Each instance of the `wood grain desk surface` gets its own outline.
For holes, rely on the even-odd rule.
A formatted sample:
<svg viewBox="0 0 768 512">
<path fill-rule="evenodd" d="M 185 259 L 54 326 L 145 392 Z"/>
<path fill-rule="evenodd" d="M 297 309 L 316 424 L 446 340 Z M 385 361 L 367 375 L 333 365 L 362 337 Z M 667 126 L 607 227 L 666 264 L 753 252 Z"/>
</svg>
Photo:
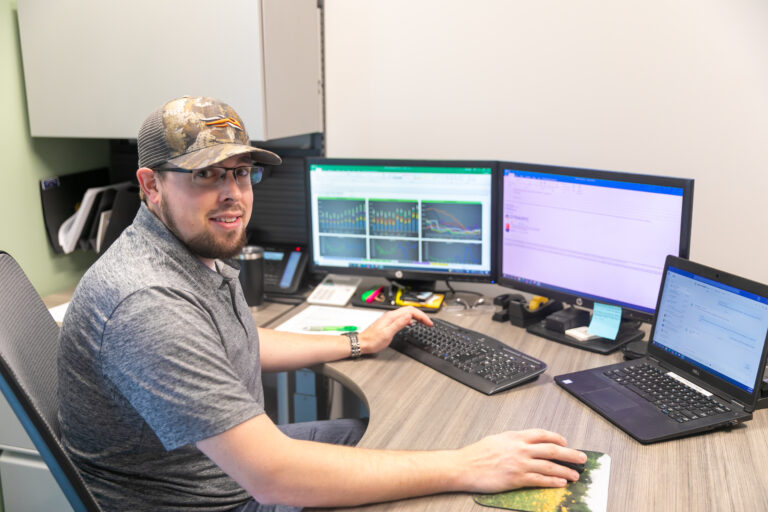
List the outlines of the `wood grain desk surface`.
<svg viewBox="0 0 768 512">
<path fill-rule="evenodd" d="M 459 316 L 440 313 L 440 318 L 490 335 L 548 364 L 548 370 L 535 381 L 493 396 L 481 394 L 389 348 L 379 354 L 356 361 L 342 361 L 323 365 L 322 371 L 351 389 L 367 403 L 370 413 L 369 426 L 359 446 L 370 448 L 403 449 L 441 449 L 458 448 L 493 433 L 539 427 L 555 431 L 565 436 L 571 447 L 605 452 L 611 456 L 611 469 L 608 511 L 752 511 L 768 509 L 768 410 L 756 411 L 753 419 L 733 429 L 650 445 L 640 444 L 557 386 L 552 376 L 621 361 L 621 354 L 600 355 L 539 338 L 509 324 L 492 322 L 489 313 L 481 316 Z M 487 511 L 491 509 L 474 504 L 470 495 L 464 493 L 429 497 L 363 507 L 353 510 L 422 511 Z"/>
<path fill-rule="evenodd" d="M 737 428 L 651 445 L 641 445 L 557 386 L 552 379 L 554 375 L 621 361 L 621 354 L 600 355 L 545 340 L 507 323 L 491 322 L 490 315 L 462 316 L 440 313 L 439 317 L 468 328 L 483 332 L 547 363 L 548 370 L 536 380 L 493 396 L 481 394 L 389 348 L 374 356 L 355 361 L 347 360 L 322 365 L 321 370 L 353 391 L 366 403 L 370 412 L 369 426 L 359 445 L 366 448 L 419 450 L 458 448 L 493 433 L 531 428 L 546 428 L 564 435 L 572 447 L 604 452 L 612 456 L 608 511 L 768 511 L 768 409 L 756 411 L 752 420 Z M 388 511 L 490 511 L 474 503 L 470 494 L 459 493 L 405 500 L 343 510 Z M 267 303 L 264 308 L 252 311 L 258 324 L 275 326 L 291 315 L 291 306 Z M 50 307 L 66 302 L 72 291 L 46 297 L 44 302 Z"/>
</svg>

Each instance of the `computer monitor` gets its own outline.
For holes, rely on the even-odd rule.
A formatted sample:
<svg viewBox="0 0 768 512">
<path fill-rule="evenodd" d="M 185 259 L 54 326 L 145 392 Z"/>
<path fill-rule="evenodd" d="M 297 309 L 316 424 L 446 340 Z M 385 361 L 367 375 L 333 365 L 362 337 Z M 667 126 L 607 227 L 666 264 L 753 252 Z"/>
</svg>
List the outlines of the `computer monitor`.
<svg viewBox="0 0 768 512">
<path fill-rule="evenodd" d="M 694 180 L 677 178 L 542 165 L 500 162 L 501 190 L 498 209 L 499 284 L 588 308 L 596 302 L 622 307 L 622 318 L 651 322 L 654 312 L 666 256 L 670 254 L 685 258 L 689 256 Z"/>
<path fill-rule="evenodd" d="M 311 267 L 322 271 L 382 276 L 397 281 L 410 281 L 415 287 L 429 289 L 436 280 L 459 280 L 490 281 L 495 272 L 494 226 L 496 162 L 478 161 L 395 160 L 311 158 L 307 160 Z"/>
</svg>

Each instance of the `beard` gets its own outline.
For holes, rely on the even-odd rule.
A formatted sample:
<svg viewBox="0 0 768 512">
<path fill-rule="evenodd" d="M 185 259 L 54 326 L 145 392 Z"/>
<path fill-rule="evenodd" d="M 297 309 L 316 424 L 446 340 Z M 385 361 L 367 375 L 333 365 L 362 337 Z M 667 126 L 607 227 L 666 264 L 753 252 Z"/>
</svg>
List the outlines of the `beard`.
<svg viewBox="0 0 768 512">
<path fill-rule="evenodd" d="M 201 258 L 208 259 L 230 259 L 240 254 L 246 243 L 246 233 L 245 226 L 238 232 L 232 232 L 218 241 L 211 231 L 206 231 L 187 239 L 183 238 L 166 202 L 162 202 L 160 206 L 163 218 L 167 226 L 176 236 L 181 241 L 187 246 L 192 253 Z M 245 210 L 241 206 L 240 210 Z"/>
</svg>

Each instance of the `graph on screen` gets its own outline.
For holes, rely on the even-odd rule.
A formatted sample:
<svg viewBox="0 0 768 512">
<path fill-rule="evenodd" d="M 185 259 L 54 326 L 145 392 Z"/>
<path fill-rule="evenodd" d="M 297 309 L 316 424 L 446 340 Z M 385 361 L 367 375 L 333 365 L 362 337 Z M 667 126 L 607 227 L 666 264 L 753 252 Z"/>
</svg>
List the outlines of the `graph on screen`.
<svg viewBox="0 0 768 512">
<path fill-rule="evenodd" d="M 457 240 L 482 240 L 482 204 L 478 202 L 422 202 L 422 228 L 424 238 L 433 238 Z"/>
<path fill-rule="evenodd" d="M 318 201 L 318 220 L 321 233 L 352 234 L 366 234 L 365 200 L 350 198 L 320 198 Z"/>
<path fill-rule="evenodd" d="M 333 236 L 320 236 L 320 254 L 327 257 L 347 257 L 366 258 L 366 246 L 364 238 L 341 237 Z"/>
<path fill-rule="evenodd" d="M 451 242 L 424 241 L 423 248 L 424 258 L 436 262 L 450 264 L 478 264 L 481 260 L 481 245 Z"/>
<path fill-rule="evenodd" d="M 388 260 L 402 262 L 417 261 L 419 257 L 419 246 L 418 242 L 410 240 L 397 240 L 381 238 L 370 239 L 370 254 L 372 259 L 379 260 Z"/>
<path fill-rule="evenodd" d="M 387 235 L 392 236 L 418 237 L 418 201 L 375 200 L 369 200 L 370 231 L 370 235 L 375 236 Z"/>
</svg>

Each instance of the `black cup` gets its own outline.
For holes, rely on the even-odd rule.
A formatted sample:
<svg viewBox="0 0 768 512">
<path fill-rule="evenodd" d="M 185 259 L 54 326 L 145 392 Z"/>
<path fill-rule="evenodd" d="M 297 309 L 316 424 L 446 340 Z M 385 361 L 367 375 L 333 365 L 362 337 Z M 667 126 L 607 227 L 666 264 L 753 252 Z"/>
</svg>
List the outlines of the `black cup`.
<svg viewBox="0 0 768 512">
<path fill-rule="evenodd" d="M 257 307 L 262 305 L 264 289 L 263 267 L 264 263 L 263 252 L 263 248 L 256 246 L 245 246 L 238 257 L 241 267 L 239 277 L 244 293 L 246 301 L 249 307 Z"/>
</svg>

